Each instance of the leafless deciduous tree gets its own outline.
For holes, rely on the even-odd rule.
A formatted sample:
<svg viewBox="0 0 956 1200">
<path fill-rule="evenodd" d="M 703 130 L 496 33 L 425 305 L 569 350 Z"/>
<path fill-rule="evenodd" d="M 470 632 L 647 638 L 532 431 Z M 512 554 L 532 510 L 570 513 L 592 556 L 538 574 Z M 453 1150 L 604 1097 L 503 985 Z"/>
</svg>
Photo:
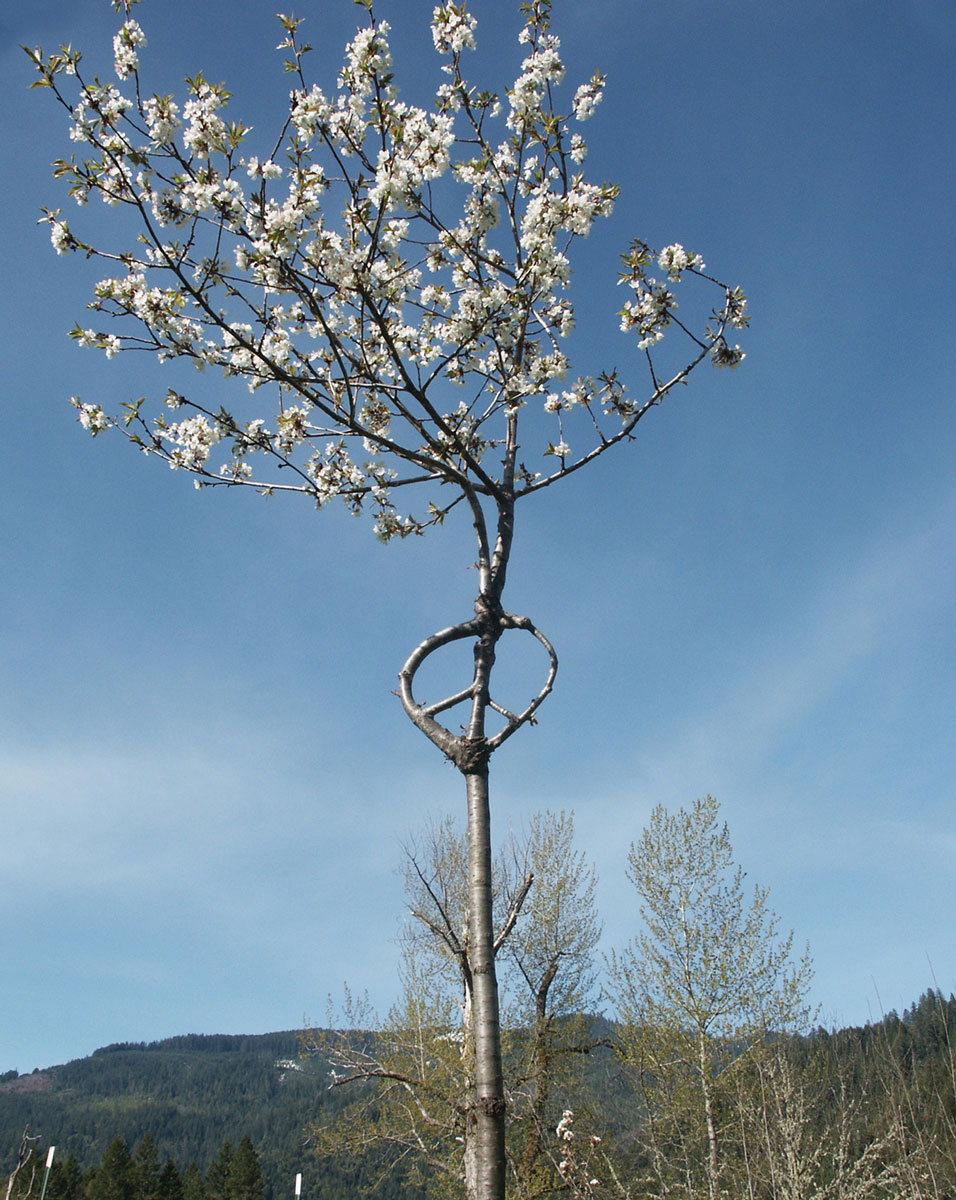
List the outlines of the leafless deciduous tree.
<svg viewBox="0 0 956 1200">
<path fill-rule="evenodd" d="M 474 1009 L 466 846 L 455 822 L 446 819 L 407 852 L 406 889 L 411 917 L 403 941 L 403 997 L 381 1024 L 349 997 L 344 1018 L 334 1023 L 351 1029 L 372 1023 L 380 1032 L 370 1038 L 335 1032 L 312 1035 L 311 1047 L 331 1059 L 334 1086 L 358 1087 L 359 1093 L 348 1111 L 331 1126 L 313 1131 L 319 1148 L 330 1153 L 386 1148 L 386 1162 L 405 1161 L 417 1175 L 423 1167 L 431 1190 L 473 1194 L 476 1185 L 475 1118 L 471 1103 L 475 1065 Z M 557 1167 L 562 1156 L 556 1130 L 569 1087 L 580 1092 L 581 1057 L 595 1049 L 596 1037 L 584 1011 L 594 1000 L 594 952 L 599 933 L 594 900 L 595 875 L 573 844 L 573 819 L 566 813 L 535 815 L 526 834 L 494 861 L 495 949 L 503 995 L 503 1073 L 508 1109 L 506 1159 L 511 1192 L 520 1198 L 544 1195 L 563 1186 Z"/>
<path fill-rule="evenodd" d="M 6 1182 L 5 1200 L 12 1200 L 15 1194 L 18 1200 L 23 1200 L 31 1195 L 36 1178 L 38 1166 L 34 1143 L 39 1142 L 39 1135 L 31 1135 L 28 1126 L 24 1128 L 18 1150 L 17 1161 Z"/>
</svg>

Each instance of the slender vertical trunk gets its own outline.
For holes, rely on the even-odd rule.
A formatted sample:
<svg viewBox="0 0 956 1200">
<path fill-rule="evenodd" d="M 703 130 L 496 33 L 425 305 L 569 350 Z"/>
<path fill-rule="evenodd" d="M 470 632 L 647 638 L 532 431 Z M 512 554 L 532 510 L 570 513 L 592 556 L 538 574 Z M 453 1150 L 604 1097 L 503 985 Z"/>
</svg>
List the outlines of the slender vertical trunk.
<svg viewBox="0 0 956 1200">
<path fill-rule="evenodd" d="M 474 1144 L 475 1200 L 503 1200 L 505 1192 L 504 1098 L 497 982 L 496 978 L 492 916 L 492 876 L 488 769 L 486 763 L 481 769 L 466 774 L 468 811 L 470 954 L 473 983 L 473 1030 L 475 1053 Z"/>
<path fill-rule="evenodd" d="M 477 540 L 479 585 L 474 617 L 426 638 L 410 655 L 399 674 L 399 694 L 409 719 L 448 757 L 465 778 L 468 810 L 467 838 L 469 859 L 467 953 L 471 985 L 471 1015 L 475 1060 L 474 1094 L 465 1129 L 465 1182 L 469 1200 L 505 1200 L 505 1107 L 493 920 L 492 867 L 488 767 L 491 754 L 518 729 L 533 720 L 535 711 L 551 692 L 558 661 L 551 644 L 529 619 L 504 612 L 501 602 L 514 531 L 513 490 L 515 442 L 513 417 L 510 423 L 506 489 L 495 496 L 497 527 L 493 551 L 489 541 L 485 516 L 476 493 L 466 489 Z M 544 684 L 523 711 L 513 714 L 491 701 L 490 682 L 497 644 L 505 629 L 526 630 L 544 649 L 550 662 Z M 444 700 L 426 706 L 414 698 L 413 685 L 418 668 L 432 654 L 447 645 L 466 638 L 474 641 L 474 672 L 471 685 Z M 455 734 L 435 717 L 463 702 L 470 703 L 469 719 L 463 733 Z M 484 721 L 489 708 L 503 718 L 504 726 L 489 738 Z"/>
<path fill-rule="evenodd" d="M 710 1200 L 719 1200 L 719 1161 L 716 1125 L 709 1074 L 710 1066 L 708 1055 L 709 1049 L 705 1035 L 701 1032 L 698 1042 L 700 1078 L 708 1141 L 707 1175 Z"/>
<path fill-rule="evenodd" d="M 467 836 L 469 860 L 469 953 L 472 978 L 475 1064 L 474 1123 L 476 1185 L 475 1200 L 505 1200 L 505 1114 L 498 989 L 495 966 L 491 832 L 489 792 L 489 757 L 486 741 L 485 717 L 490 701 L 490 679 L 495 660 L 495 650 L 502 631 L 499 599 L 507 557 L 505 552 L 499 565 L 498 589 L 492 597 L 482 592 L 476 602 L 476 616 L 481 628 L 473 650 L 475 666 L 471 711 L 466 740 L 474 752 L 474 761 L 460 760 L 459 767 L 465 777 L 467 797 Z"/>
</svg>

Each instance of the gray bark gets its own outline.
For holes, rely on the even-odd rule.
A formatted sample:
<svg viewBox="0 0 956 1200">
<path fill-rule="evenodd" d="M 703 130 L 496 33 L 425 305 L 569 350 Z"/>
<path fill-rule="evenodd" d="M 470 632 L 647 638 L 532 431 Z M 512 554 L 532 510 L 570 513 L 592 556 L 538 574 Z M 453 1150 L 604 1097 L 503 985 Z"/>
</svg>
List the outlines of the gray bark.
<svg viewBox="0 0 956 1200">
<path fill-rule="evenodd" d="M 399 675 L 399 695 L 409 719 L 454 763 L 465 778 L 468 814 L 469 892 L 467 954 L 472 986 L 472 1017 L 475 1054 L 475 1085 L 466 1142 L 466 1187 L 472 1200 L 505 1200 L 505 1115 L 493 909 L 489 760 L 494 751 L 520 727 L 534 720 L 534 713 L 552 689 L 558 662 L 551 644 L 529 619 L 505 612 L 500 603 L 513 533 L 513 506 L 504 503 L 499 507 L 497 541 L 491 554 L 481 507 L 473 497 L 472 509 L 479 548 L 479 590 L 474 617 L 426 638 L 411 654 Z M 545 683 L 521 713 L 512 713 L 493 701 L 490 684 L 497 644 L 505 629 L 525 630 L 535 637 L 549 658 Z M 431 706 L 420 704 L 414 698 L 414 677 L 425 660 L 443 647 L 463 639 L 474 639 L 474 672 L 470 685 Z M 464 733 L 455 734 L 437 719 L 442 713 L 464 702 L 470 705 L 469 719 Z M 486 718 L 489 708 L 503 719 L 503 727 L 490 737 L 486 734 Z"/>
<path fill-rule="evenodd" d="M 473 997 L 473 1031 L 475 1051 L 474 1138 L 475 1200 L 500 1200 L 505 1194 L 505 1152 L 504 1135 L 505 1101 L 503 1088 L 499 1012 L 492 918 L 492 897 L 490 817 L 487 763 L 482 769 L 466 775 L 468 807 L 469 887 L 469 933 Z"/>
<path fill-rule="evenodd" d="M 553 647 L 528 618 L 506 613 L 501 604 L 514 533 L 514 468 L 517 445 L 515 414 L 509 415 L 503 487 L 494 489 L 495 537 L 493 548 L 481 502 L 473 488 L 462 488 L 471 511 L 477 544 L 479 592 L 474 605 L 474 617 L 426 638 L 413 652 L 399 674 L 399 695 L 408 717 L 457 767 L 465 779 L 468 811 L 469 897 L 467 952 L 472 983 L 472 1016 L 475 1053 L 475 1087 L 466 1143 L 466 1185 L 471 1200 L 505 1200 L 505 1110 L 493 917 L 491 827 L 488 778 L 490 756 L 511 735 L 533 719 L 537 709 L 551 691 L 557 668 L 557 660 Z M 497 643 L 507 629 L 525 630 L 537 639 L 549 657 L 546 682 L 521 713 L 512 713 L 495 702 L 490 689 Z M 420 705 L 412 694 L 416 672 L 428 657 L 445 646 L 462 639 L 474 639 L 474 673 L 469 686 L 432 705 Z M 463 734 L 455 734 L 436 719 L 439 715 L 464 702 L 470 705 L 469 719 Z M 489 708 L 504 720 L 497 734 L 487 737 L 486 720 Z"/>
</svg>

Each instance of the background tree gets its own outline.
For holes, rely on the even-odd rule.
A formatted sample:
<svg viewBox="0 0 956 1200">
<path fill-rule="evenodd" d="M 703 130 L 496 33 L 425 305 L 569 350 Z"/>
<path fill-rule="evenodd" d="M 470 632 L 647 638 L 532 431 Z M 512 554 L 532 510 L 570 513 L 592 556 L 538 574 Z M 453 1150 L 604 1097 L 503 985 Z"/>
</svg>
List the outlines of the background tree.
<svg viewBox="0 0 956 1200">
<path fill-rule="evenodd" d="M 358 1088 L 359 1095 L 335 1123 L 314 1131 L 321 1152 L 363 1154 L 378 1146 L 388 1164 L 411 1160 L 414 1181 L 456 1196 L 473 1187 L 469 1131 L 474 1049 L 466 842 L 453 821 L 445 820 L 407 854 L 405 877 L 411 917 L 402 940 L 403 995 L 378 1034 L 357 1038 L 354 1028 L 377 1024 L 359 1002 L 347 1007 L 344 1032 L 317 1036 L 312 1046 L 332 1060 L 335 1084 Z M 547 813 L 535 816 L 526 834 L 495 861 L 495 945 L 502 985 L 505 1089 L 508 1101 L 507 1160 L 512 1193 L 524 1197 L 548 1193 L 558 1185 L 556 1130 L 569 1088 L 580 1098 L 584 1057 L 597 1041 L 585 1006 L 594 1000 L 593 954 L 600 930 L 595 911 L 595 874 L 573 845 L 573 817 Z"/>
<path fill-rule="evenodd" d="M 822 1200 L 831 1196 L 840 1200 L 928 1200 L 946 1189 L 927 1151 L 929 1140 L 911 1125 L 907 1105 L 900 1102 L 899 1091 L 877 1075 L 855 1072 L 853 1063 L 837 1059 L 831 1039 L 816 1038 L 805 1045 L 782 1038 L 750 1062 L 737 1078 L 740 1157 L 736 1165 L 739 1188 L 751 1196 L 780 1200 Z"/>
<path fill-rule="evenodd" d="M 195 74 L 182 108 L 170 95 L 150 93 L 139 71 L 146 35 L 130 14 L 133 0 L 113 0 L 125 18 L 114 42 L 114 83 L 85 80 L 77 51 L 31 52 L 38 78 L 70 112 L 72 137 L 88 156 L 55 165 L 78 203 L 96 195 L 134 217 L 139 241 L 95 247 L 51 209 L 47 213 L 54 249 L 106 263 L 109 274 L 95 284 L 92 310 L 117 326 L 73 329 L 77 342 L 114 353 L 136 348 L 240 377 L 258 399 L 224 407 L 171 387 L 157 412 L 144 397 L 130 400 L 121 416 L 75 398 L 79 421 L 95 436 L 116 428 L 144 451 L 192 474 L 199 485 L 302 493 L 320 507 L 338 495 L 353 512 L 369 511 L 381 539 L 421 532 L 462 504 L 474 529 L 478 573 L 474 614 L 421 641 L 400 671 L 400 697 L 408 716 L 464 776 L 468 812 L 469 918 L 475 1058 L 472 1098 L 476 1188 L 483 1197 L 503 1196 L 505 1110 L 495 967 L 488 767 L 493 752 L 530 720 L 551 690 L 558 662 L 552 646 L 529 618 L 508 612 L 503 603 L 518 501 L 536 495 L 630 438 L 638 422 L 708 357 L 718 366 L 737 366 L 743 354 L 725 335 L 747 323 L 743 295 L 706 274 L 702 258 L 676 243 L 656 253 L 638 238 L 624 256 L 624 281 L 633 293 L 620 314 L 623 331 L 634 334 L 648 380 L 641 398 L 632 397 L 616 370 L 599 368 L 568 383 L 569 361 L 560 344 L 574 329 L 568 250 L 612 209 L 617 188 L 588 182 L 580 168 L 588 148 L 577 129 L 600 101 L 604 79 L 596 74 L 560 103 L 563 69 L 548 0 L 522 4 L 524 57 L 517 79 L 500 95 L 471 86 L 463 73 L 463 54 L 475 44 L 475 21 L 463 3 L 436 7 L 431 32 L 445 73 L 430 111 L 399 100 L 385 23 L 364 0 L 369 22 L 349 44 L 334 97 L 307 79 L 298 19 L 282 16 L 287 69 L 294 82 L 288 117 L 274 141 L 224 116 L 230 93 Z M 490 687 L 498 643 L 511 630 L 530 634 L 546 654 L 543 680 L 531 697 L 510 707 Z M 414 693 L 417 672 L 435 653 L 461 640 L 473 644 L 473 671 L 437 702 L 423 704 Z M 687 276 L 715 291 L 699 322 L 676 312 L 675 286 Z M 460 733 L 438 719 L 461 704 L 466 710 Z M 659 352 L 667 329 L 683 339 L 679 350 Z M 398 509 L 398 496 L 422 493 L 420 507 Z"/>
<path fill-rule="evenodd" d="M 205 1194 L 208 1200 L 230 1200 L 230 1177 L 234 1154 L 234 1148 L 230 1140 L 225 1140 L 221 1145 L 217 1156 L 209 1166 L 205 1176 Z"/>
<path fill-rule="evenodd" d="M 99 1163 L 86 1185 L 86 1194 L 89 1200 L 128 1200 L 137 1194 L 137 1171 L 126 1141 L 120 1137 L 114 1137 L 107 1146 Z"/>
<path fill-rule="evenodd" d="M 628 874 L 638 893 L 643 929 L 626 951 L 611 960 L 611 986 L 621 1021 L 620 1048 L 646 1108 L 645 1165 L 662 1196 L 679 1179 L 688 1196 L 703 1194 L 718 1200 L 737 1125 L 733 1107 L 738 1075 L 769 1049 L 770 1036 L 806 1026 L 809 1020 L 805 997 L 812 972 L 808 955 L 794 962 L 791 936 L 780 937 L 778 917 L 767 906 L 768 890 L 757 886 L 748 902 L 742 869 L 735 868 L 728 828 L 719 823 L 719 804 L 709 795 L 672 815 L 660 806 L 654 810 L 641 838 L 630 848 Z"/>
<path fill-rule="evenodd" d="M 263 1200 L 264 1190 L 264 1181 L 258 1155 L 249 1136 L 245 1135 L 240 1141 L 232 1157 L 229 1169 L 227 1186 L 228 1200 Z"/>
<path fill-rule="evenodd" d="M 70 1152 L 55 1158 L 52 1166 L 47 1193 L 47 1200 L 83 1200 L 84 1192 L 84 1173 L 80 1162 L 75 1153 Z M 177 1200 L 174 1196 L 169 1200 Z"/>
<path fill-rule="evenodd" d="M 519 1032 L 511 1046 L 510 1097 L 513 1123 L 511 1157 L 517 1195 L 532 1196 L 556 1187 L 554 1164 L 563 1156 L 544 1152 L 561 1149 L 555 1145 L 556 1129 L 572 1093 L 579 1111 L 585 1107 L 581 1087 L 582 1057 L 594 1050 L 597 1040 L 592 1016 L 596 984 L 594 954 L 601 931 L 595 900 L 596 874 L 582 852 L 575 850 L 572 815 L 535 814 L 522 850 L 515 854 L 515 877 L 535 880 L 522 907 L 515 929 L 504 945 L 510 1027 Z"/>
<path fill-rule="evenodd" d="M 183 1182 L 178 1168 L 172 1157 L 168 1157 L 160 1171 L 157 1183 L 157 1192 L 158 1200 L 184 1200 Z"/>
<path fill-rule="evenodd" d="M 136 1200 L 160 1200 L 159 1186 L 161 1170 L 157 1148 L 151 1134 L 146 1132 L 133 1152 L 133 1161 L 136 1189 Z"/>
<path fill-rule="evenodd" d="M 190 1162 L 184 1170 L 182 1178 L 182 1194 L 183 1200 L 207 1200 L 206 1184 L 202 1174 L 195 1162 Z"/>
</svg>

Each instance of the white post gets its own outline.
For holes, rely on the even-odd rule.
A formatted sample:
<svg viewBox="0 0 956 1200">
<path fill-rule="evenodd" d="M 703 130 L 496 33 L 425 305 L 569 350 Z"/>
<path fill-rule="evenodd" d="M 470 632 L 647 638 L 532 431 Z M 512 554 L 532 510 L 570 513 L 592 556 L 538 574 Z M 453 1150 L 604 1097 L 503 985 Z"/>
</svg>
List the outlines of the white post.
<svg viewBox="0 0 956 1200">
<path fill-rule="evenodd" d="M 47 1187 L 50 1171 L 54 1157 L 55 1145 L 50 1145 L 46 1160 L 44 1177 L 40 1195 L 40 1200 L 44 1200 L 45 1194 Z"/>
</svg>

